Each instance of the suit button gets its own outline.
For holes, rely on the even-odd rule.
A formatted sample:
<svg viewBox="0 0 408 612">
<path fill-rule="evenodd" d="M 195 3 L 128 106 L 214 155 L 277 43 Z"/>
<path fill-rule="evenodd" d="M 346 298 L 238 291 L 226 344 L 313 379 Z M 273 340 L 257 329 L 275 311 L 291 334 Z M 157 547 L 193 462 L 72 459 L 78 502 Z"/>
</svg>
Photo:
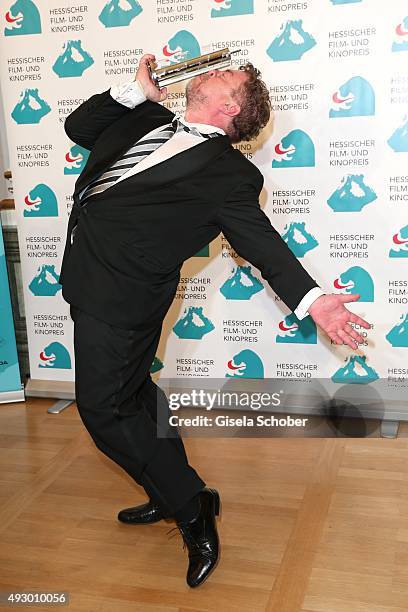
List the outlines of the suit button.
<svg viewBox="0 0 408 612">
<path fill-rule="evenodd" d="M 82 212 L 84 212 L 82 213 L 86 215 L 88 212 L 89 211 L 85 208 Z"/>
</svg>

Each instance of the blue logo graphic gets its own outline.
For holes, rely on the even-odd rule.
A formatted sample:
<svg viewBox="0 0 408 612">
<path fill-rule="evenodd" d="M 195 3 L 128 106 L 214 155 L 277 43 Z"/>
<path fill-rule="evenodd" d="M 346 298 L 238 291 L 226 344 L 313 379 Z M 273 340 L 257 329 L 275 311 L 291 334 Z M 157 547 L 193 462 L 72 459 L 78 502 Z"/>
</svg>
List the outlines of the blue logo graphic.
<svg viewBox="0 0 408 612">
<path fill-rule="evenodd" d="M 408 51 L 408 16 L 406 16 L 401 23 L 396 26 L 395 31 L 396 36 L 392 45 L 392 52 Z"/>
<path fill-rule="evenodd" d="M 41 352 L 39 358 L 40 359 L 39 368 L 69 369 L 71 369 L 71 359 L 68 351 L 61 343 L 57 342 L 53 342 L 46 347 Z"/>
<path fill-rule="evenodd" d="M 204 316 L 202 307 L 191 307 L 185 309 L 182 318 L 177 322 L 173 328 L 173 330 L 180 339 L 201 339 L 206 334 L 210 332 L 215 328 L 212 322 L 208 318 Z"/>
<path fill-rule="evenodd" d="M 349 174 L 343 177 L 340 186 L 332 193 L 327 202 L 334 212 L 360 212 L 363 207 L 377 199 L 377 196 L 373 189 L 366 185 L 364 181 L 364 175 Z"/>
<path fill-rule="evenodd" d="M 266 52 L 273 61 L 287 61 L 300 60 L 304 54 L 316 45 L 315 39 L 302 28 L 302 19 L 298 20 L 289 20 L 281 25 L 280 32 L 272 42 Z"/>
<path fill-rule="evenodd" d="M 264 366 L 259 356 L 253 351 L 249 349 L 244 349 L 237 354 L 230 360 L 228 362 L 228 372 L 226 373 L 226 377 L 237 378 L 245 378 L 264 379 Z"/>
<path fill-rule="evenodd" d="M 59 276 L 56 274 L 54 265 L 43 264 L 39 267 L 36 275 L 29 285 L 30 291 L 36 296 L 55 296 L 56 294 L 62 287 L 59 283 Z"/>
<path fill-rule="evenodd" d="M 94 60 L 88 52 L 82 49 L 81 42 L 80 40 L 70 40 L 63 44 L 63 50 L 62 52 L 55 62 L 52 68 L 55 73 L 61 78 L 70 77 L 78 77 L 82 76 L 83 72 L 93 64 Z"/>
<path fill-rule="evenodd" d="M 394 258 L 408 258 L 408 224 L 400 229 L 397 233 L 393 235 L 392 239 L 393 245 L 389 252 L 389 257 Z"/>
<path fill-rule="evenodd" d="M 333 105 L 329 113 L 329 118 L 364 116 L 370 116 L 375 114 L 375 96 L 374 91 L 370 83 L 364 77 L 356 76 L 350 79 L 345 83 L 333 94 L 332 99 Z"/>
<path fill-rule="evenodd" d="M 128 26 L 134 18 L 142 12 L 142 8 L 137 0 L 109 0 L 104 7 L 99 16 L 100 21 L 106 28 Z"/>
<path fill-rule="evenodd" d="M 37 185 L 26 195 L 24 200 L 25 206 L 23 214 L 24 217 L 54 217 L 58 216 L 58 208 L 57 199 L 52 189 L 45 184 L 42 183 Z"/>
<path fill-rule="evenodd" d="M 302 257 L 309 251 L 318 246 L 318 242 L 315 237 L 306 230 L 305 226 L 305 222 L 291 222 L 290 225 L 286 224 L 282 236 L 283 239 L 296 257 Z"/>
<path fill-rule="evenodd" d="M 398 348 L 403 347 L 408 348 L 408 313 L 401 315 L 400 322 L 391 329 L 386 336 L 387 341 L 394 347 Z"/>
<path fill-rule="evenodd" d="M 275 147 L 275 153 L 278 157 L 272 161 L 272 167 L 277 168 L 302 167 L 310 167 L 315 166 L 315 148 L 313 142 L 306 132 L 299 129 L 295 129 L 288 133 Z"/>
<path fill-rule="evenodd" d="M 331 0 L 332 4 L 334 5 L 349 4 L 361 2 L 363 0 Z"/>
<path fill-rule="evenodd" d="M 277 343 L 290 343 L 313 344 L 317 344 L 317 334 L 316 325 L 310 315 L 301 320 L 299 320 L 293 312 L 291 314 L 285 317 L 285 319 L 279 322 L 279 333 L 277 334 L 275 339 Z"/>
<path fill-rule="evenodd" d="M 80 174 L 85 166 L 89 156 L 90 151 L 75 143 L 68 151 L 65 156 L 66 165 L 64 167 L 64 175 L 73 175 Z"/>
<path fill-rule="evenodd" d="M 211 17 L 235 16 L 238 15 L 252 14 L 254 11 L 254 4 L 253 0 L 213 0 L 213 7 L 211 11 Z"/>
<path fill-rule="evenodd" d="M 396 129 L 387 142 L 392 149 L 397 153 L 404 152 L 408 152 L 408 117 L 405 115 L 402 125 Z"/>
<path fill-rule="evenodd" d="M 155 357 L 150 368 L 150 373 L 155 373 L 161 370 L 164 366 L 163 362 L 156 356 Z"/>
<path fill-rule="evenodd" d="M 371 276 L 366 270 L 359 266 L 352 266 L 335 279 L 333 284 L 335 288 L 340 290 L 346 294 L 360 294 L 359 302 L 374 302 L 374 284 Z"/>
<path fill-rule="evenodd" d="M 36 34 L 41 33 L 41 21 L 38 9 L 32 0 L 17 0 L 5 14 L 6 24 L 4 32 L 5 36 Z"/>
<path fill-rule="evenodd" d="M 11 114 L 12 117 L 17 124 L 38 124 L 43 117 L 51 111 L 50 106 L 42 99 L 40 97 L 38 93 L 38 89 L 24 89 L 20 95 L 20 99 L 14 108 Z"/>
<path fill-rule="evenodd" d="M 252 273 L 251 266 L 247 265 L 248 266 L 237 266 L 237 268 L 233 270 L 230 276 L 221 287 L 220 291 L 225 298 L 231 300 L 248 300 L 255 294 L 264 289 L 263 285 Z"/>
<path fill-rule="evenodd" d="M 372 368 L 366 364 L 366 356 L 353 355 L 346 359 L 346 365 L 338 369 L 331 378 L 332 381 L 336 383 L 349 384 L 367 384 L 379 378 L 377 372 Z"/>
<path fill-rule="evenodd" d="M 163 53 L 166 60 L 171 64 L 190 59 L 199 56 L 201 52 L 200 46 L 197 40 L 191 33 L 186 30 L 181 30 L 173 36 L 163 48 Z"/>
</svg>

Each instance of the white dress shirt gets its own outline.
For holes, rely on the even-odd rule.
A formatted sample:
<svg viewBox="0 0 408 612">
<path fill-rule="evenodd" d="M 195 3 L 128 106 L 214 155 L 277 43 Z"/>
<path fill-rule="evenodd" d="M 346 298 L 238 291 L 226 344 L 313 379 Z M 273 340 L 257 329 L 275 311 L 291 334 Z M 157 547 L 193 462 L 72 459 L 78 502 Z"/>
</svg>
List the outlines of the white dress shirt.
<svg viewBox="0 0 408 612">
<path fill-rule="evenodd" d="M 153 166 L 181 152 L 198 145 L 203 142 L 203 137 L 194 135 L 185 131 L 179 131 L 161 146 L 133 167 L 119 177 L 116 182 L 126 179 L 135 174 Z M 137 80 L 127 82 L 110 87 L 110 95 L 118 102 L 129 108 L 133 108 L 146 100 L 143 88 Z M 300 320 L 309 315 L 308 310 L 312 303 L 320 296 L 325 294 L 320 287 L 315 287 L 308 291 L 294 311 L 295 316 Z M 189 127 L 194 126 L 202 133 L 210 133 L 217 132 L 225 136 L 225 132 L 220 128 L 206 124 L 200 124 L 187 122 L 183 116 L 177 116 L 183 124 Z M 157 131 L 161 130 L 163 126 L 159 126 L 144 137 L 151 137 Z"/>
</svg>

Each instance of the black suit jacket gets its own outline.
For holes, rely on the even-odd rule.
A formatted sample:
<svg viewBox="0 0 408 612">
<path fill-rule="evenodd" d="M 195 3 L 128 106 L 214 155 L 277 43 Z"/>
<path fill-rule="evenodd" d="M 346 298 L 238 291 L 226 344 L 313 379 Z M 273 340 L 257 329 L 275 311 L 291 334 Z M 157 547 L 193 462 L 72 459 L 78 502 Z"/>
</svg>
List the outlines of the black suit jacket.
<svg viewBox="0 0 408 612">
<path fill-rule="evenodd" d="M 107 91 L 93 96 L 72 112 L 66 119 L 65 130 L 70 139 L 91 151 L 88 161 L 76 183 L 60 278 L 63 296 L 67 302 L 110 324 L 129 329 L 161 322 L 170 306 L 177 288 L 181 265 L 222 232 L 238 254 L 255 266 L 281 299 L 293 310 L 308 291 L 318 285 L 305 270 L 259 207 L 258 197 L 264 180 L 258 169 L 237 150 L 233 148 L 227 136 L 208 139 L 192 148 L 120 182 L 90 199 L 88 203 L 80 207 L 78 193 L 117 159 L 136 141 L 154 128 L 170 122 L 175 115 L 161 105 L 148 101 L 130 110 L 114 100 Z M 77 223 L 73 245 L 70 239 L 72 228 Z"/>
</svg>

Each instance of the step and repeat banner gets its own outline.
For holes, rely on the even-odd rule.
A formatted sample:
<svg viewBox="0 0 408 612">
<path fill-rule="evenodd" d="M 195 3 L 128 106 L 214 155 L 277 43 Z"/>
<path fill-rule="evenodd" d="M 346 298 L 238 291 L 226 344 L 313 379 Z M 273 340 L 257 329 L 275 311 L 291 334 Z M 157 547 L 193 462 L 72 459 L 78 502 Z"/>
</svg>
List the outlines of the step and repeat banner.
<svg viewBox="0 0 408 612">
<path fill-rule="evenodd" d="M 310 317 L 298 322 L 249 262 L 242 261 L 221 236 L 184 265 L 176 299 L 166 319 L 162 340 L 151 371 L 167 378 L 203 377 L 278 378 L 292 379 L 329 378 L 334 381 L 366 383 L 380 378 L 406 391 L 408 375 L 408 10 L 406 0 L 394 0 L 386 5 L 378 0 L 56 0 L 51 3 L 44 0 L 2 0 L 1 76 L 17 212 L 30 350 L 31 378 L 73 381 L 72 323 L 58 281 L 73 186 L 90 153 L 69 140 L 63 130 L 64 120 L 82 101 L 112 85 L 133 79 L 140 57 L 150 51 L 169 64 L 223 47 L 241 51 L 233 56 L 233 68 L 250 61 L 260 69 L 270 90 L 275 119 L 256 142 L 236 145 L 260 169 L 266 180 L 260 203 L 295 255 L 326 292 L 360 293 L 360 300 L 349 307 L 372 323 L 372 330 L 362 330 L 365 340 L 357 352 L 333 345 L 317 329 Z M 185 109 L 184 83 L 171 87 L 165 105 L 176 113 Z"/>
</svg>

